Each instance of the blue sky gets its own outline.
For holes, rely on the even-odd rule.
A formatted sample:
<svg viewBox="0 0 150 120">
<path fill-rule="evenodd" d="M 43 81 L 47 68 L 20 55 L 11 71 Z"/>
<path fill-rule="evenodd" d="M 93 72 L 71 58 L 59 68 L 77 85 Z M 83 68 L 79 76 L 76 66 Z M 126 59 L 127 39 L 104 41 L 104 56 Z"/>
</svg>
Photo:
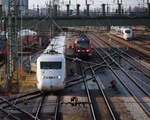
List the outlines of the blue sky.
<svg viewBox="0 0 150 120">
<path fill-rule="evenodd" d="M 48 0 L 29 0 L 29 7 L 32 8 L 33 8 L 33 4 L 35 8 L 37 5 L 37 4 L 41 7 L 43 7 L 47 1 L 50 1 Z M 86 0 L 89 2 L 87 3 L 94 4 L 94 6 L 98 5 L 97 6 L 101 4 L 102 3 L 106 3 L 113 4 L 117 2 L 113 2 L 118 0 L 116 0 Z M 136 3 L 136 5 L 140 3 L 141 4 L 142 4 L 143 0 L 123 0 L 125 6 L 127 6 L 127 2 L 128 4 L 129 5 L 134 6 Z M 84 5 L 85 4 L 85 0 L 71 0 L 71 3 L 75 5 L 76 3 L 76 2 Z M 60 1 L 60 2 L 65 4 L 69 3 L 69 0 L 57 0 Z M 146 0 L 143 1 L 145 1 L 146 3 Z"/>
</svg>

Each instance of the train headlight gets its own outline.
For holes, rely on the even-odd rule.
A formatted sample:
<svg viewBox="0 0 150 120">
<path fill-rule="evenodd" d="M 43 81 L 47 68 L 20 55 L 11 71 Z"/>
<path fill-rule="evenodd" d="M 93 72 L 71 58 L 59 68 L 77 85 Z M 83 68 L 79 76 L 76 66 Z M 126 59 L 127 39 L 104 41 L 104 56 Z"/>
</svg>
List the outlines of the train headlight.
<svg viewBox="0 0 150 120">
<path fill-rule="evenodd" d="M 86 52 L 90 52 L 89 48 L 87 51 L 86 49 Z"/>
<path fill-rule="evenodd" d="M 61 79 L 61 76 L 59 74 L 58 79 Z"/>
</svg>

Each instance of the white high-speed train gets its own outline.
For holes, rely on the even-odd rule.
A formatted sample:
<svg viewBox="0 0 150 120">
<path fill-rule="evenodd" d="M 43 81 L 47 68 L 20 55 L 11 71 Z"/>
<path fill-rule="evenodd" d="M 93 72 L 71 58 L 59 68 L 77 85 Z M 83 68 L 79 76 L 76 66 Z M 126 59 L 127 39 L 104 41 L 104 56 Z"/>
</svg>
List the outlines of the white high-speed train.
<svg viewBox="0 0 150 120">
<path fill-rule="evenodd" d="M 40 56 L 37 60 L 37 79 L 38 81 L 37 86 L 39 90 L 46 91 L 55 91 L 60 90 L 64 88 L 64 82 L 66 78 L 66 67 L 65 50 L 66 36 L 59 36 L 54 38 L 46 49 Z"/>
<path fill-rule="evenodd" d="M 131 40 L 133 37 L 133 33 L 132 29 L 123 27 L 116 27 L 112 26 L 111 29 L 111 33 L 116 35 L 117 36 L 122 38 L 126 40 Z"/>
</svg>

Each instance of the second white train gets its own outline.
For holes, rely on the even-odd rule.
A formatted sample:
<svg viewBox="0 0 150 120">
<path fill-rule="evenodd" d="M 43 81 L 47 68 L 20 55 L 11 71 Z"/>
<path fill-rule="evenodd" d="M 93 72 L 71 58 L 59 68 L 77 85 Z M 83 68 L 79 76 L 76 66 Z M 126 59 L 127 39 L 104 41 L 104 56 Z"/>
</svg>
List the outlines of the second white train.
<svg viewBox="0 0 150 120">
<path fill-rule="evenodd" d="M 121 27 L 116 27 L 112 26 L 111 29 L 111 33 L 116 35 L 117 36 L 122 38 L 126 40 L 131 40 L 133 37 L 133 30 L 129 28 Z"/>
</svg>

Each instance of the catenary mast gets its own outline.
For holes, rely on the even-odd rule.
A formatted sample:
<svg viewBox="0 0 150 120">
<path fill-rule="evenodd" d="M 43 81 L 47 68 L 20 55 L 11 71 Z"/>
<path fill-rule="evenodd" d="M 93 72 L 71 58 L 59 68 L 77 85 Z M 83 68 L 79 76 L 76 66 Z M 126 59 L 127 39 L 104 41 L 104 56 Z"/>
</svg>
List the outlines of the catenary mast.
<svg viewBox="0 0 150 120">
<path fill-rule="evenodd" d="M 15 92 L 16 91 L 18 91 L 18 53 L 19 43 L 17 38 L 17 34 L 19 29 L 19 24 L 17 18 L 19 17 L 20 11 L 19 13 L 20 9 L 19 11 L 20 0 L 9 0 L 8 11 L 9 11 L 8 14 L 8 47 L 7 64 L 7 88 L 9 92 L 12 91 L 12 87 Z M 14 89 L 15 87 L 17 89 L 15 90 Z"/>
</svg>

